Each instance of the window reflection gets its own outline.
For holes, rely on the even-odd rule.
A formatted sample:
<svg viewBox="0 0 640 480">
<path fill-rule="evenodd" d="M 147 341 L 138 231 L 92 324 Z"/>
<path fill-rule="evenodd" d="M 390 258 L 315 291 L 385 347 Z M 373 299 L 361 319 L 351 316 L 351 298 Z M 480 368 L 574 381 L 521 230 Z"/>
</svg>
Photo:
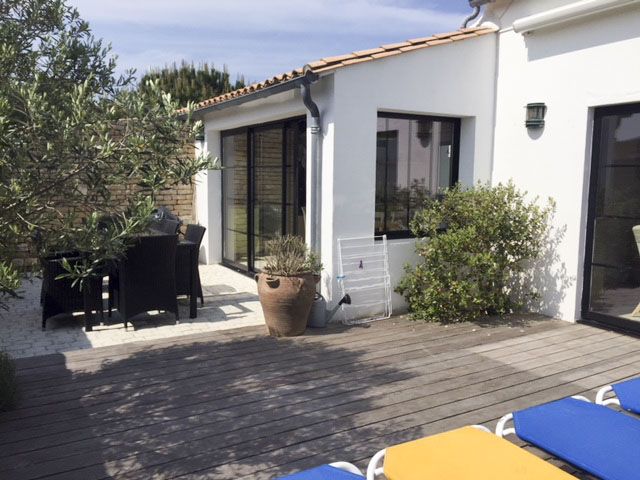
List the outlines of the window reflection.
<svg viewBox="0 0 640 480">
<path fill-rule="evenodd" d="M 399 236 L 409 236 L 409 224 L 415 213 L 424 203 L 426 198 L 451 185 L 457 181 L 455 169 L 458 143 L 459 120 L 411 116 L 403 117 L 379 114 L 378 123 L 376 163 L 376 217 L 375 226 L 376 234 L 389 234 Z"/>
</svg>

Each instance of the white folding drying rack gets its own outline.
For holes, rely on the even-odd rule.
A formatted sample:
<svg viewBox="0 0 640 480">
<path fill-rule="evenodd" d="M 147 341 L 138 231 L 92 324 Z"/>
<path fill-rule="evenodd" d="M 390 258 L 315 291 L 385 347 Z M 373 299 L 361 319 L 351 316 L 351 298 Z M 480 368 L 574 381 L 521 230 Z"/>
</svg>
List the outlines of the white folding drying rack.
<svg viewBox="0 0 640 480">
<path fill-rule="evenodd" d="M 363 323 L 389 318 L 392 313 L 391 292 L 387 243 L 387 236 L 341 238 L 338 239 L 339 272 L 338 280 L 343 298 L 348 295 L 350 302 L 341 303 L 344 314 L 344 323 L 352 324 Z"/>
</svg>

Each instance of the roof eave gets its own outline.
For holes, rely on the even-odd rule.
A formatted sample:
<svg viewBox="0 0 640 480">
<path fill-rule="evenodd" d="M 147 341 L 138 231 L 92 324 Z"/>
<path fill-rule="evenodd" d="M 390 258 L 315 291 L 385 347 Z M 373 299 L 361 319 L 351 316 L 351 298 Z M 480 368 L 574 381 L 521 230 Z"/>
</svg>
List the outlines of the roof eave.
<svg viewBox="0 0 640 480">
<path fill-rule="evenodd" d="M 225 109 L 237 106 L 256 100 L 268 97 L 280 93 L 292 90 L 299 87 L 304 84 L 314 83 L 318 80 L 319 75 L 309 70 L 303 75 L 281 83 L 257 90 L 253 92 L 197 109 L 193 113 L 193 117 L 201 117 L 206 114 L 211 112 Z"/>
</svg>

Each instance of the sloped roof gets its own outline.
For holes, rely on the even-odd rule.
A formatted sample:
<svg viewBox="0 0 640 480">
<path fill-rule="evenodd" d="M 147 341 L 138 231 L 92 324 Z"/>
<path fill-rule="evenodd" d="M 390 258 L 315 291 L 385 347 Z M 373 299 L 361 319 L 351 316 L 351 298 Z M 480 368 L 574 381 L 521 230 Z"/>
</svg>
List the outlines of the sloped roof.
<svg viewBox="0 0 640 480">
<path fill-rule="evenodd" d="M 437 34 L 431 36 L 407 40 L 403 42 L 384 45 L 377 48 L 353 52 L 347 54 L 323 58 L 309 63 L 303 67 L 274 76 L 261 82 L 255 83 L 240 89 L 202 101 L 196 105 L 196 111 L 253 93 L 267 88 L 272 87 L 303 76 L 308 70 L 317 75 L 352 65 L 388 57 L 416 50 L 460 41 L 496 32 L 496 28 L 486 27 L 461 28 L 452 32 Z"/>
</svg>

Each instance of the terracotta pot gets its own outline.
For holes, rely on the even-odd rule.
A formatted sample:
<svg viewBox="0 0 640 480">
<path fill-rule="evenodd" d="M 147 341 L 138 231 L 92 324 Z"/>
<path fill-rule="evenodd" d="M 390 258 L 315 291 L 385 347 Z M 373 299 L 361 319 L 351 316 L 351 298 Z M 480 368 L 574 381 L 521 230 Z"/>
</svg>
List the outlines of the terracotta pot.
<svg viewBox="0 0 640 480">
<path fill-rule="evenodd" d="M 258 284 L 259 297 L 263 310 L 266 324 L 270 335 L 275 336 L 298 336 L 304 333 L 315 294 L 315 280 L 313 274 L 307 274 L 296 276 L 278 276 L 261 273 L 256 276 Z"/>
</svg>

